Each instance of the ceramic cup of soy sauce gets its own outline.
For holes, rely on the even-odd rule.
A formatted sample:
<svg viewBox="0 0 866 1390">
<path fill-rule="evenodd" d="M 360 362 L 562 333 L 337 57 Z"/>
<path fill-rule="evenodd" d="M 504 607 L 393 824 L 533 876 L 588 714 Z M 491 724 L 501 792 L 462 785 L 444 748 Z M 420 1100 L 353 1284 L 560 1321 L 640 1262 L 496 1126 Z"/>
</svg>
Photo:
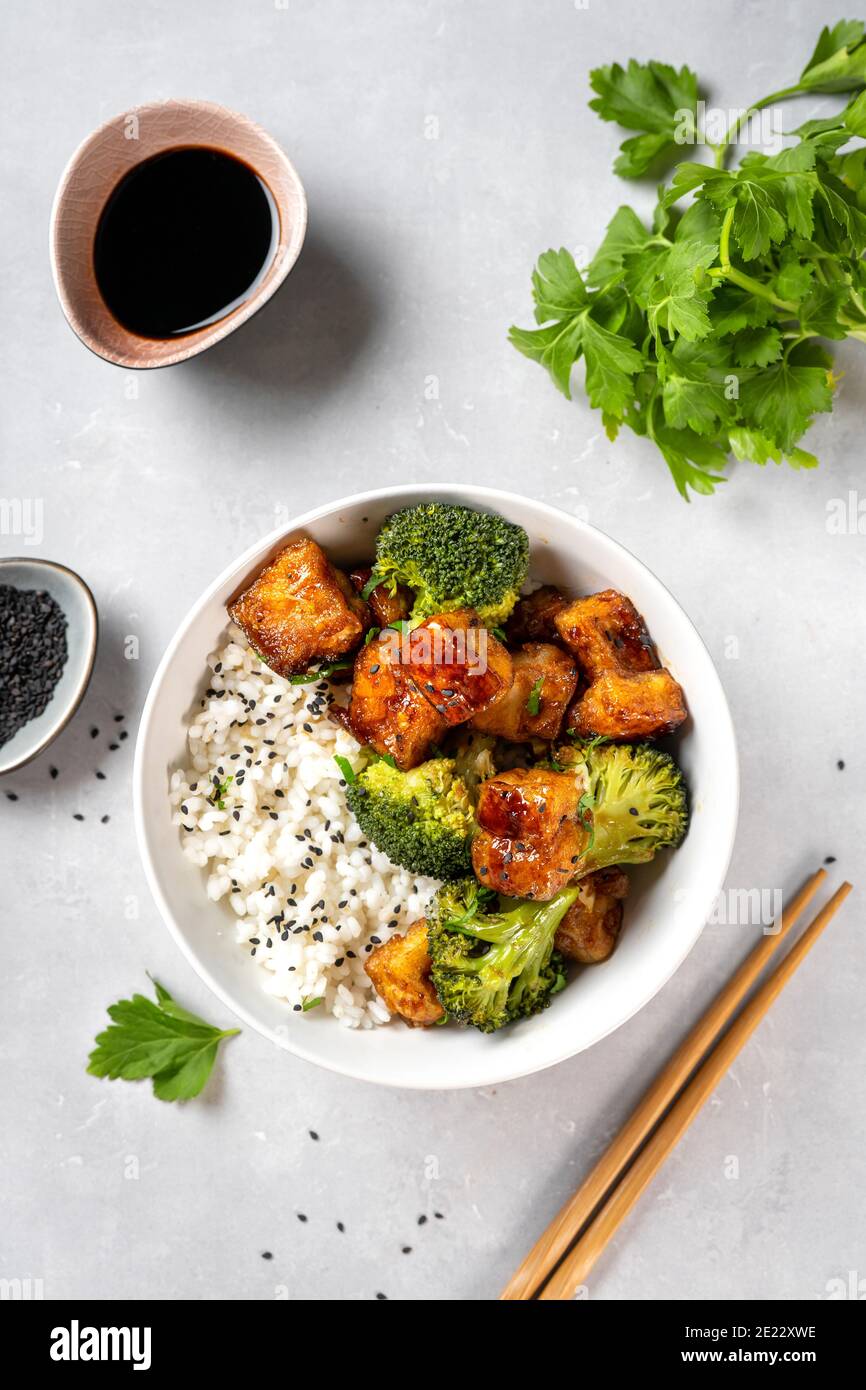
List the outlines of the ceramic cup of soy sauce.
<svg viewBox="0 0 866 1390">
<path fill-rule="evenodd" d="M 103 359 L 129 369 L 168 366 L 198 354 L 233 332 L 269 300 L 287 277 L 300 253 L 306 231 L 307 207 L 303 184 L 288 158 L 272 138 L 248 118 L 210 102 L 172 100 L 139 106 L 107 122 L 84 141 L 68 163 L 56 193 L 51 219 L 50 254 L 55 285 L 66 319 L 84 344 Z"/>
</svg>

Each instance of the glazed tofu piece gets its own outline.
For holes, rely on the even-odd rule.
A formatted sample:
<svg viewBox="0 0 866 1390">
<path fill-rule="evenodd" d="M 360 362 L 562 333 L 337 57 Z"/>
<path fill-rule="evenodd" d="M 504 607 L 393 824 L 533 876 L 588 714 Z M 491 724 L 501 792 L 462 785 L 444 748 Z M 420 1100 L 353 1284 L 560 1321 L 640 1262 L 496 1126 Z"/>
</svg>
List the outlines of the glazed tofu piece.
<svg viewBox="0 0 866 1390">
<path fill-rule="evenodd" d="M 522 742 L 534 738 L 554 741 L 559 735 L 565 713 L 577 689 L 579 674 L 575 659 L 556 645 L 533 641 L 512 655 L 513 684 L 504 697 L 471 721 L 474 728 L 509 741 Z"/>
<path fill-rule="evenodd" d="M 604 672 L 612 671 L 624 674 L 657 669 L 659 665 L 655 649 L 642 617 L 628 598 L 614 590 L 607 590 L 573 601 L 556 612 L 555 624 L 559 637 L 577 659 L 589 683 Z"/>
<path fill-rule="evenodd" d="M 581 737 L 600 735 L 616 740 L 633 740 L 655 737 L 672 732 L 686 719 L 688 714 L 683 690 L 665 668 L 633 674 L 605 673 L 597 677 L 569 711 L 566 723 L 567 731 Z"/>
<path fill-rule="evenodd" d="M 363 648 L 355 660 L 354 675 L 348 715 L 349 726 L 357 740 L 373 747 L 379 754 L 392 756 L 399 769 L 407 770 L 424 761 L 447 729 L 447 724 L 417 689 L 405 670 L 394 660 L 395 648 L 384 633 Z"/>
<path fill-rule="evenodd" d="M 586 846 L 588 834 L 575 820 L 565 820 L 553 836 L 522 839 L 493 835 L 484 829 L 478 832 L 472 841 L 472 859 L 474 872 L 480 883 L 504 895 L 546 901 L 552 898 L 574 878 L 580 856 Z"/>
<path fill-rule="evenodd" d="M 537 768 L 519 769 L 503 772 L 483 782 L 480 789 L 476 813 L 479 826 L 490 835 L 519 841 L 524 840 L 552 839 L 559 831 L 563 824 L 576 818 L 582 787 L 575 774 Z"/>
<path fill-rule="evenodd" d="M 580 881 L 578 898 L 563 918 L 555 935 L 555 947 L 566 957 L 583 964 L 600 963 L 612 954 L 620 932 L 623 913 L 623 901 L 628 892 L 629 882 L 624 872 L 616 867 L 597 871 Z"/>
<path fill-rule="evenodd" d="M 531 594 L 519 599 L 506 627 L 509 644 L 522 645 L 528 642 L 556 642 L 560 639 L 555 623 L 556 615 L 567 606 L 569 601 L 561 591 L 553 586 L 543 586 Z"/>
<path fill-rule="evenodd" d="M 377 585 L 368 596 L 367 601 L 377 625 L 383 627 L 408 618 L 412 605 L 412 599 L 409 590 L 399 584 L 392 593 L 386 585 Z M 369 582 L 372 570 L 368 567 L 353 570 L 349 577 L 354 589 L 360 594 Z"/>
<path fill-rule="evenodd" d="M 365 968 L 378 994 L 388 1009 L 413 1026 L 425 1026 L 437 1023 L 444 1015 L 444 1010 L 436 995 L 430 979 L 431 961 L 428 953 L 426 920 L 422 918 L 413 924 L 404 935 L 392 937 L 389 941 L 375 948 L 368 958 Z"/>
<path fill-rule="evenodd" d="M 450 726 L 465 722 L 503 698 L 511 686 L 513 677 L 511 656 L 501 642 L 489 632 L 473 610 L 461 609 L 432 616 L 413 629 L 402 646 L 400 660 L 404 669 L 436 711 Z"/>
<path fill-rule="evenodd" d="M 346 575 L 331 564 L 321 547 L 311 539 L 303 538 L 288 544 L 227 610 L 266 665 L 282 677 L 306 671 L 317 661 L 335 662 L 357 647 L 371 621 L 368 606 L 354 591 Z"/>
</svg>

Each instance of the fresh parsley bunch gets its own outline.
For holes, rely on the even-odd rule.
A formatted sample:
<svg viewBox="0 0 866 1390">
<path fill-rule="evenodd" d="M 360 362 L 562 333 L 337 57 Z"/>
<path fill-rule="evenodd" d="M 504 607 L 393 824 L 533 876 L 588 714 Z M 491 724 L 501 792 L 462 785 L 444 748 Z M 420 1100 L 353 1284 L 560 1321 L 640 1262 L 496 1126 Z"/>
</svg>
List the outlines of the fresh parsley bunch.
<svg viewBox="0 0 866 1390">
<path fill-rule="evenodd" d="M 650 229 L 628 205 L 618 208 L 596 255 L 584 274 L 566 249 L 542 254 L 532 277 L 537 330 L 511 329 L 509 338 L 518 350 L 546 367 L 558 388 L 569 398 L 572 367 L 583 356 L 589 403 L 600 410 L 610 440 L 625 425 L 656 443 L 681 494 L 713 492 L 731 453 L 739 460 L 813 468 L 818 460 L 798 444 L 816 414 L 832 409 L 833 359 L 820 339 L 866 338 L 866 145 L 850 143 L 866 137 L 866 46 L 863 20 L 826 27 L 798 82 L 755 103 L 740 115 L 714 146 L 714 164 L 681 162 L 668 186 L 662 184 Z M 614 168 L 625 178 L 636 178 L 697 140 L 698 82 L 691 70 L 633 61 L 593 71 L 593 110 L 637 134 L 625 140 Z M 792 132 L 798 142 L 771 156 L 750 152 L 733 171 L 725 167 L 727 153 L 745 122 L 764 107 L 799 93 L 857 93 L 838 116 L 808 122 Z M 687 193 L 695 197 L 684 213 L 676 206 Z"/>
</svg>

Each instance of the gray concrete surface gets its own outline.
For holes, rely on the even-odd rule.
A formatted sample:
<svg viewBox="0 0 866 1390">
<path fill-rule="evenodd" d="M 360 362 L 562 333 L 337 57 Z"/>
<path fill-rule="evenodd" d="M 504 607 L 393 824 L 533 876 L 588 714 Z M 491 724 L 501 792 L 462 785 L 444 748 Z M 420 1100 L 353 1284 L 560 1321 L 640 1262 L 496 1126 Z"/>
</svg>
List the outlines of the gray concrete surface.
<svg viewBox="0 0 866 1390">
<path fill-rule="evenodd" d="M 684 506 L 650 448 L 630 436 L 611 446 L 581 396 L 570 405 L 504 339 L 510 321 L 529 322 L 529 269 L 548 244 L 593 247 L 620 201 L 650 209 L 652 189 L 625 187 L 610 171 L 618 133 L 586 109 L 588 68 L 631 56 L 691 63 L 723 106 L 740 106 L 798 73 L 835 2 L 690 5 L 629 0 L 440 0 L 386 6 L 339 0 L 35 3 L 4 8 L 0 377 L 3 497 L 43 499 L 41 554 L 79 568 L 95 590 L 104 624 L 97 669 L 84 709 L 48 756 L 0 785 L 1 1277 L 42 1279 L 45 1296 L 271 1299 L 275 1297 L 489 1299 L 627 1114 L 659 1065 L 755 938 L 755 926 L 711 924 L 675 978 L 637 1018 L 586 1054 L 545 1074 L 483 1092 L 429 1095 L 388 1092 L 319 1072 L 248 1032 L 232 1044 L 205 1099 L 182 1108 L 155 1103 L 148 1088 L 86 1077 L 85 1059 L 106 1004 L 158 973 L 185 1002 L 217 1021 L 223 1012 L 175 950 L 148 895 L 134 844 L 129 785 L 136 720 L 155 666 L 178 621 L 212 576 L 281 517 L 359 488 L 408 480 L 460 479 L 521 489 L 588 518 L 638 552 L 697 621 L 719 665 L 741 738 L 744 801 L 729 888 L 791 891 L 814 864 L 833 854 L 832 873 L 863 881 L 863 534 L 827 529 L 836 500 L 862 507 L 864 348 L 844 345 L 837 408 L 812 431 L 823 467 L 811 475 L 741 466 L 718 496 Z M 589 1296 L 596 1299 L 827 1298 L 831 1280 L 866 1276 L 862 898 L 851 902 L 738 1062 L 594 1272 Z M 64 324 L 49 277 L 45 238 L 54 186 L 71 149 L 98 123 L 144 99 L 205 96 L 249 113 L 283 142 L 305 180 L 311 210 L 308 244 L 285 289 L 260 317 L 211 353 L 182 367 L 136 377 L 87 354 Z M 19 552 L 27 538 L 5 534 L 0 553 Z M 138 637 L 140 660 L 124 660 L 125 636 Z M 834 104 L 817 100 L 799 107 L 798 119 Z"/>
</svg>

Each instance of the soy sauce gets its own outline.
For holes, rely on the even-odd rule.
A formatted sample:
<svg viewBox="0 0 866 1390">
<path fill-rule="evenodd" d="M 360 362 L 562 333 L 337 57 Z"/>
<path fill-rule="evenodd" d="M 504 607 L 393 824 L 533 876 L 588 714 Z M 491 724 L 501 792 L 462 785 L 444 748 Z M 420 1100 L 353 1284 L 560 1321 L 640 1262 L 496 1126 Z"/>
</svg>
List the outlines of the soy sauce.
<svg viewBox="0 0 866 1390">
<path fill-rule="evenodd" d="M 94 269 L 99 289 L 112 315 L 133 334 L 152 339 L 168 339 L 216 322 L 248 299 L 272 261 L 279 238 L 279 216 L 271 192 L 251 167 L 223 151 L 208 146 L 174 149 L 145 160 L 130 171 L 114 189 L 100 217 L 94 244 Z"/>
</svg>

